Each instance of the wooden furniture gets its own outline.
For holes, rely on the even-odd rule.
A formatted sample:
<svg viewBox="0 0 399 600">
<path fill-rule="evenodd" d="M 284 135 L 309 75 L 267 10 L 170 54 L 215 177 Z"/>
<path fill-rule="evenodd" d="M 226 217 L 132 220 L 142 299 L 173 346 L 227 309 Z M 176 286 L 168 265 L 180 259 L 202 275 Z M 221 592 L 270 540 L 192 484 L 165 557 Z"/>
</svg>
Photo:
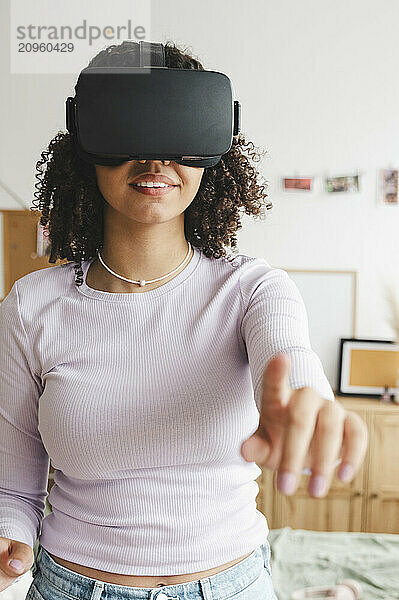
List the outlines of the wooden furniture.
<svg viewBox="0 0 399 600">
<path fill-rule="evenodd" d="M 52 267 L 66 263 L 67 259 L 61 260 L 57 259 L 55 263 L 49 263 L 48 256 L 38 256 L 37 251 L 37 242 L 38 224 L 40 220 L 41 211 L 19 210 L 8 210 L 6 211 L 1 211 L 3 224 L 3 263 L 4 267 L 3 294 L 0 293 L 0 302 L 7 296 L 15 281 L 27 274 L 40 269 Z"/>
<path fill-rule="evenodd" d="M 332 531 L 394 533 L 399 533 L 399 405 L 393 403 L 384 404 L 375 399 L 335 396 L 346 410 L 354 411 L 366 422 L 369 434 L 369 445 L 361 468 L 351 483 L 343 483 L 337 477 L 336 470 L 327 497 L 319 499 L 312 498 L 307 491 L 310 476 L 302 475 L 300 484 L 294 496 L 286 496 L 278 491 L 276 485 L 277 473 L 264 468 L 257 481 L 260 489 L 257 499 L 257 509 L 267 517 L 270 530 L 285 527 L 318 531 Z"/>
</svg>

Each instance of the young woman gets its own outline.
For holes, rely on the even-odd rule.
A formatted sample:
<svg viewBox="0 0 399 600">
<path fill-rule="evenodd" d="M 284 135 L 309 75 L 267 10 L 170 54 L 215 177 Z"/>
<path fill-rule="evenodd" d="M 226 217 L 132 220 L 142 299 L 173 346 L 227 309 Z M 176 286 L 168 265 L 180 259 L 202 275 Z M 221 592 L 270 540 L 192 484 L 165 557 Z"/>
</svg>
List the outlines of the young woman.
<svg viewBox="0 0 399 600">
<path fill-rule="evenodd" d="M 24 571 L 31 567 L 35 542 L 40 541 L 33 569 L 34 579 L 26 597 L 35 600 L 100 599 L 275 600 L 271 577 L 267 519 L 256 507 L 260 466 L 243 458 L 240 447 L 258 427 L 262 393 L 262 374 L 266 364 L 280 351 L 289 354 L 291 362 L 290 384 L 295 388 L 310 387 L 327 400 L 335 400 L 317 355 L 310 348 L 304 302 L 286 272 L 272 268 L 265 260 L 239 255 L 228 261 L 224 246 L 236 247 L 236 232 L 240 227 L 240 209 L 252 216 L 272 207 L 251 160 L 261 156 L 242 134 L 235 137 L 231 148 L 214 168 L 185 167 L 174 162 L 130 160 L 113 167 L 86 164 L 77 156 L 69 133 L 58 132 L 37 164 L 41 223 L 50 225 L 51 264 L 59 258 L 70 262 L 33 272 L 19 279 L 1 305 L 0 324 L 2 346 L 0 406 L 1 473 L 0 492 L 0 549 L 2 553 L 0 584 L 4 590 L 16 576 L 8 564 L 10 558 L 22 560 Z M 131 41 L 103 49 L 90 65 L 138 65 L 138 44 Z M 202 70 L 202 64 L 170 42 L 165 46 L 167 67 Z M 55 472 L 49 500 L 53 511 L 43 519 L 50 457 Z M 167 183 L 168 187 L 156 188 L 157 182 Z"/>
</svg>

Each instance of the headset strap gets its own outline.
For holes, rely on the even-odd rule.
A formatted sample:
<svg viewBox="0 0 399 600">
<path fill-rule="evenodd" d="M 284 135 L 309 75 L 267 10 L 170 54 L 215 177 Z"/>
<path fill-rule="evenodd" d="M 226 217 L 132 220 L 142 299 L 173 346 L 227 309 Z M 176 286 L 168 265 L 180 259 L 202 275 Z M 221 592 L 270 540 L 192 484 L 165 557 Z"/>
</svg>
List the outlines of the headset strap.
<svg viewBox="0 0 399 600">
<path fill-rule="evenodd" d="M 153 66 L 158 67 L 165 67 L 165 46 L 161 43 L 157 43 L 149 42 L 141 40 L 139 43 L 140 53 L 140 67 L 149 67 Z"/>
</svg>

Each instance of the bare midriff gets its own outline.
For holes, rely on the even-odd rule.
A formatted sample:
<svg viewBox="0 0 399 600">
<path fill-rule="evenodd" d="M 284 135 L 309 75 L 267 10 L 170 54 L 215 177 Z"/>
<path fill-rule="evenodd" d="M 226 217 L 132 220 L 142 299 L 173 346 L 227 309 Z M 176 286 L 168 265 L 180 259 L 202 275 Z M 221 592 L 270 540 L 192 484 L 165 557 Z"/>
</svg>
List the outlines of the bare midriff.
<svg viewBox="0 0 399 600">
<path fill-rule="evenodd" d="M 139 587 L 152 588 L 164 585 L 174 585 L 205 578 L 227 569 L 240 562 L 252 554 L 251 552 L 241 557 L 224 564 L 211 569 L 194 573 L 176 575 L 174 576 L 138 576 L 119 574 L 96 569 L 65 560 L 48 552 L 54 561 L 63 566 L 82 575 L 108 583 L 133 587 Z"/>
</svg>

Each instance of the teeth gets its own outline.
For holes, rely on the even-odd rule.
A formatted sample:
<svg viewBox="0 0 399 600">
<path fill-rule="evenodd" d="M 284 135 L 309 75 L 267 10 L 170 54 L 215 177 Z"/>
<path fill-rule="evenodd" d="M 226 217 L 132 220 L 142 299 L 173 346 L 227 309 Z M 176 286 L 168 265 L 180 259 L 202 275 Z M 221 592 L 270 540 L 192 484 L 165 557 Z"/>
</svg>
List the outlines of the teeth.
<svg viewBox="0 0 399 600">
<path fill-rule="evenodd" d="M 169 187 L 169 185 L 164 183 L 158 182 L 144 182 L 135 184 L 133 184 L 142 187 Z"/>
</svg>

